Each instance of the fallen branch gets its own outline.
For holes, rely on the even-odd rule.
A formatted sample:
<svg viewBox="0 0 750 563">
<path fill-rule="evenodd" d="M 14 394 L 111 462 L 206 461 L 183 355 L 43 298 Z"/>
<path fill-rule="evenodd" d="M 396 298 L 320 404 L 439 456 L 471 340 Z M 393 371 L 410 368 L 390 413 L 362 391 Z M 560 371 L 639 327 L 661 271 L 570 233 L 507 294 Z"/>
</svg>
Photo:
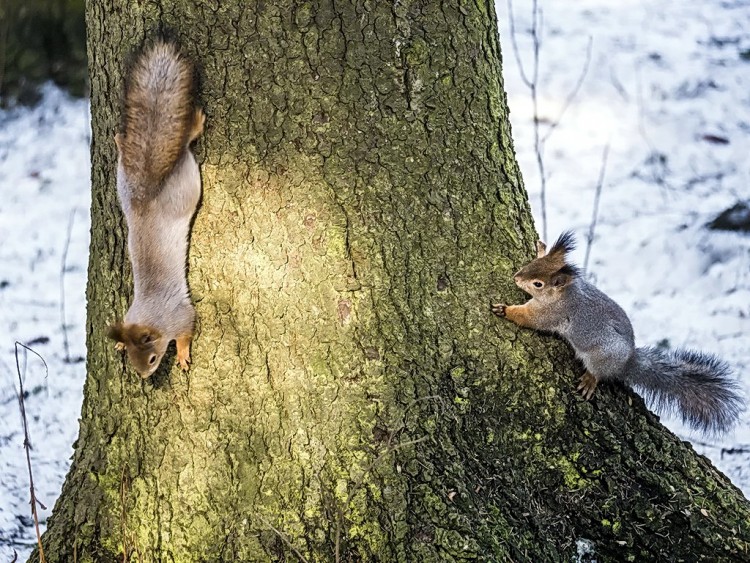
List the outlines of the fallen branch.
<svg viewBox="0 0 750 563">
<path fill-rule="evenodd" d="M 46 506 L 36 498 L 33 477 L 30 455 L 31 446 L 25 407 L 23 383 L 19 359 L 19 347 L 34 354 L 41 360 L 45 367 L 46 377 L 49 372 L 48 367 L 42 356 L 27 346 L 19 342 L 15 342 L 15 357 L 19 386 L 18 399 L 24 434 L 24 446 L 29 474 L 31 510 L 35 525 L 39 552 L 39 559 L 40 563 L 46 563 L 41 538 L 37 508 L 37 503 L 42 509 L 46 510 Z"/>
</svg>

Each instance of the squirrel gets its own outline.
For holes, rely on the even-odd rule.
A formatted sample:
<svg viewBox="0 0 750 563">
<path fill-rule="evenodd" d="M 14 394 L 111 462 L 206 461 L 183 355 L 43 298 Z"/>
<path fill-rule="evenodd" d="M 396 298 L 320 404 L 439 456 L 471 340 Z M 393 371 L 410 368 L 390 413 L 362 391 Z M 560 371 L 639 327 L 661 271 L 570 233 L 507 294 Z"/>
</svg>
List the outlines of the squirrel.
<svg viewBox="0 0 750 563">
<path fill-rule="evenodd" d="M 118 154 L 117 175 L 117 193 L 128 227 L 128 251 L 134 279 L 134 299 L 122 322 L 117 322 L 109 328 L 108 336 L 116 341 L 116 349 L 126 351 L 130 362 L 143 378 L 149 377 L 158 368 L 170 342 L 176 339 L 177 359 L 183 370 L 189 370 L 191 341 L 194 332 L 195 310 L 190 298 L 186 277 L 186 264 L 190 224 L 201 196 L 200 168 L 188 146 L 204 131 L 205 114 L 195 103 L 195 66 L 179 52 L 175 44 L 159 39 L 140 52 L 125 78 L 123 127 L 114 135 Z"/>
<path fill-rule="evenodd" d="M 731 379 L 728 365 L 712 355 L 681 349 L 669 352 L 653 347 L 635 347 L 633 330 L 629 318 L 618 304 L 583 278 L 578 268 L 567 261 L 567 254 L 576 247 L 573 234 L 569 231 L 562 234 L 547 253 L 544 242 L 537 242 L 537 257 L 513 275 L 516 285 L 533 297 L 523 305 L 492 304 L 491 310 L 496 316 L 506 318 L 519 326 L 556 333 L 568 342 L 586 367 L 578 388 L 585 400 L 590 400 L 599 382 L 615 380 L 640 388 L 658 411 L 676 409 L 690 426 L 704 433 L 725 432 L 735 423 L 742 408 L 742 402 L 737 390 L 737 384 Z"/>
</svg>

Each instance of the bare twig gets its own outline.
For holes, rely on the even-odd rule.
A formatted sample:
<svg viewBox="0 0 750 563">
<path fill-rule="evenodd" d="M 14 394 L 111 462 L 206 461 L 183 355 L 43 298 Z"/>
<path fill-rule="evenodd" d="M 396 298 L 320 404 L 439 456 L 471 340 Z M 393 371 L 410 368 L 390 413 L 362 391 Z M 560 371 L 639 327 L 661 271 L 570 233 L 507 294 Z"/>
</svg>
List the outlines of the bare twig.
<svg viewBox="0 0 750 563">
<path fill-rule="evenodd" d="M 541 139 L 542 144 L 544 144 L 558 126 L 567 111 L 577 96 L 584 82 L 590 66 L 593 42 L 593 38 L 589 35 L 583 67 L 576 83 L 566 99 L 560 112 L 556 120 L 551 123 L 547 131 Z"/>
<path fill-rule="evenodd" d="M 513 52 L 522 82 L 529 88 L 532 101 L 533 123 L 534 147 L 535 157 L 540 179 L 540 200 L 542 231 L 542 239 L 547 241 L 547 175 L 544 162 L 544 145 L 559 124 L 580 90 L 587 74 L 590 65 L 593 39 L 589 37 L 583 67 L 576 83 L 564 103 L 558 118 L 550 124 L 549 128 L 543 136 L 540 131 L 541 119 L 539 108 L 539 75 L 543 30 L 543 11 L 539 4 L 538 0 L 532 0 L 532 16 L 531 27 L 529 31 L 532 41 L 532 68 L 530 77 L 523 65 L 516 37 L 515 21 L 512 0 L 507 0 L 511 43 Z"/>
<path fill-rule="evenodd" d="M 595 235 L 595 231 L 598 219 L 599 204 L 605 176 L 609 149 L 610 146 L 608 142 L 604 148 L 602 156 L 598 180 L 597 181 L 591 222 L 589 228 L 587 239 L 586 249 L 583 268 L 585 273 L 588 271 L 588 265 L 590 253 Z"/>
<path fill-rule="evenodd" d="M 540 122 L 538 98 L 538 85 L 539 61 L 542 31 L 542 17 L 541 10 L 538 6 L 537 0 L 533 0 L 532 7 L 532 25 L 531 29 L 533 56 L 533 67 L 531 87 L 530 86 L 533 108 L 533 117 L 534 147 L 540 178 L 540 198 L 542 221 L 543 240 L 547 240 L 547 216 L 546 193 L 546 172 L 544 167 L 543 152 L 543 143 L 540 136 Z"/>
<path fill-rule="evenodd" d="M 519 69 L 520 76 L 524 84 L 529 88 L 531 88 L 531 83 L 525 73 L 525 69 L 520 56 L 520 50 L 519 50 L 516 38 L 515 21 L 513 13 L 513 4 L 512 0 L 508 0 L 507 4 L 508 9 L 510 32 L 510 36 L 513 54 Z"/>
<path fill-rule="evenodd" d="M 277 535 L 292 551 L 299 559 L 303 563 L 309 563 L 305 557 L 291 542 L 286 535 L 275 527 L 262 516 L 258 514 L 258 519 L 266 526 L 270 529 L 277 534 Z"/>
<path fill-rule="evenodd" d="M 61 326 L 63 334 L 63 340 L 65 355 L 65 363 L 71 363 L 69 342 L 65 310 L 65 278 L 67 257 L 70 243 L 75 216 L 76 209 L 74 207 L 70 214 L 65 242 L 62 255 L 60 274 L 60 310 Z"/>
<path fill-rule="evenodd" d="M 19 386 L 18 399 L 24 434 L 24 447 L 26 455 L 29 475 L 30 491 L 30 499 L 32 515 L 34 520 L 38 544 L 40 563 L 45 563 L 46 561 L 42 544 L 37 511 L 37 503 L 41 508 L 46 510 L 46 506 L 37 499 L 35 493 L 30 455 L 31 446 L 25 407 L 23 383 L 23 378 L 21 371 L 19 357 L 19 347 L 34 354 L 41 360 L 44 365 L 46 374 L 45 378 L 48 374 L 48 367 L 44 359 L 37 352 L 25 345 L 19 342 L 15 342 L 15 357 Z"/>
<path fill-rule="evenodd" d="M 532 100 L 534 143 L 536 160 L 540 176 L 541 198 L 541 211 L 543 239 L 547 239 L 546 187 L 546 173 L 544 168 L 543 151 L 543 145 L 539 129 L 540 123 L 538 95 L 539 60 L 541 44 L 543 18 L 537 0 L 533 0 L 532 7 L 532 22 L 530 32 L 532 40 L 532 67 L 530 79 L 527 74 L 522 61 L 516 39 L 515 20 L 513 13 L 512 0 L 508 0 L 508 8 L 511 42 L 514 55 L 519 68 L 521 79 L 530 91 Z"/>
</svg>

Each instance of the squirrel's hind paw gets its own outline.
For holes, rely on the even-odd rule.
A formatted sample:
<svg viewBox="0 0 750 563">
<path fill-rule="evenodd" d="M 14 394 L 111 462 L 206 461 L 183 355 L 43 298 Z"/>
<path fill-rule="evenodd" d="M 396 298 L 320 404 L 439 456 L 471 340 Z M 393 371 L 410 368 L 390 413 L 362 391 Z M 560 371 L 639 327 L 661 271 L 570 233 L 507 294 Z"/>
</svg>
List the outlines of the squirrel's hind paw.
<svg viewBox="0 0 750 563">
<path fill-rule="evenodd" d="M 201 108 L 196 108 L 194 112 L 193 120 L 190 131 L 189 136 L 189 144 L 196 140 L 203 132 L 206 118 L 205 114 Z"/>
<path fill-rule="evenodd" d="M 587 371 L 583 375 L 580 380 L 577 390 L 580 391 L 583 398 L 588 401 L 592 398 L 596 388 L 598 384 L 598 379 L 594 375 Z"/>
</svg>

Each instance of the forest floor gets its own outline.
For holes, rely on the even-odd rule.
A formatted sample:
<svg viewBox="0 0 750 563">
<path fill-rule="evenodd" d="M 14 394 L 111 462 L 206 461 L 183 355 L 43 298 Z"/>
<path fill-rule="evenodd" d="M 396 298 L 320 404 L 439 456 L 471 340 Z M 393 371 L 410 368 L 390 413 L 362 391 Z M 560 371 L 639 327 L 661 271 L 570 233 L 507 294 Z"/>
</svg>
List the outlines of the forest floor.
<svg viewBox="0 0 750 563">
<path fill-rule="evenodd" d="M 602 0 L 566 2 L 539 1 L 542 11 L 537 114 L 545 168 L 547 230 L 550 241 L 565 229 L 574 229 L 580 242 L 575 258 L 583 265 L 598 183 L 601 187 L 595 232 L 586 273 L 631 315 L 639 345 L 663 343 L 702 349 L 728 360 L 746 396 L 750 398 L 750 235 L 710 230 L 705 225 L 733 203 L 750 200 L 750 168 L 747 157 L 750 133 L 750 0 L 714 0 L 703 3 L 658 0 L 633 0 L 617 4 Z M 90 201 L 88 104 L 49 87 L 37 108 L 0 111 L 0 440 L 0 563 L 12 560 L 14 548 L 22 562 L 35 544 L 22 425 L 18 410 L 15 341 L 27 344 L 44 357 L 50 374 L 36 357 L 20 349 L 36 496 L 47 508 L 39 511 L 44 524 L 61 489 L 76 439 L 85 375 L 85 297 Z M 505 81 L 516 149 L 540 233 L 543 229 L 540 182 L 534 146 L 534 110 L 529 89 L 522 79 L 512 46 L 507 3 L 498 1 Z M 667 425 L 713 462 L 750 496 L 750 412 L 746 412 L 734 432 L 715 439 L 692 434 L 676 420 L 664 419 Z M 533 76 L 532 2 L 516 0 L 513 10 L 518 49 L 527 77 Z"/>
</svg>

